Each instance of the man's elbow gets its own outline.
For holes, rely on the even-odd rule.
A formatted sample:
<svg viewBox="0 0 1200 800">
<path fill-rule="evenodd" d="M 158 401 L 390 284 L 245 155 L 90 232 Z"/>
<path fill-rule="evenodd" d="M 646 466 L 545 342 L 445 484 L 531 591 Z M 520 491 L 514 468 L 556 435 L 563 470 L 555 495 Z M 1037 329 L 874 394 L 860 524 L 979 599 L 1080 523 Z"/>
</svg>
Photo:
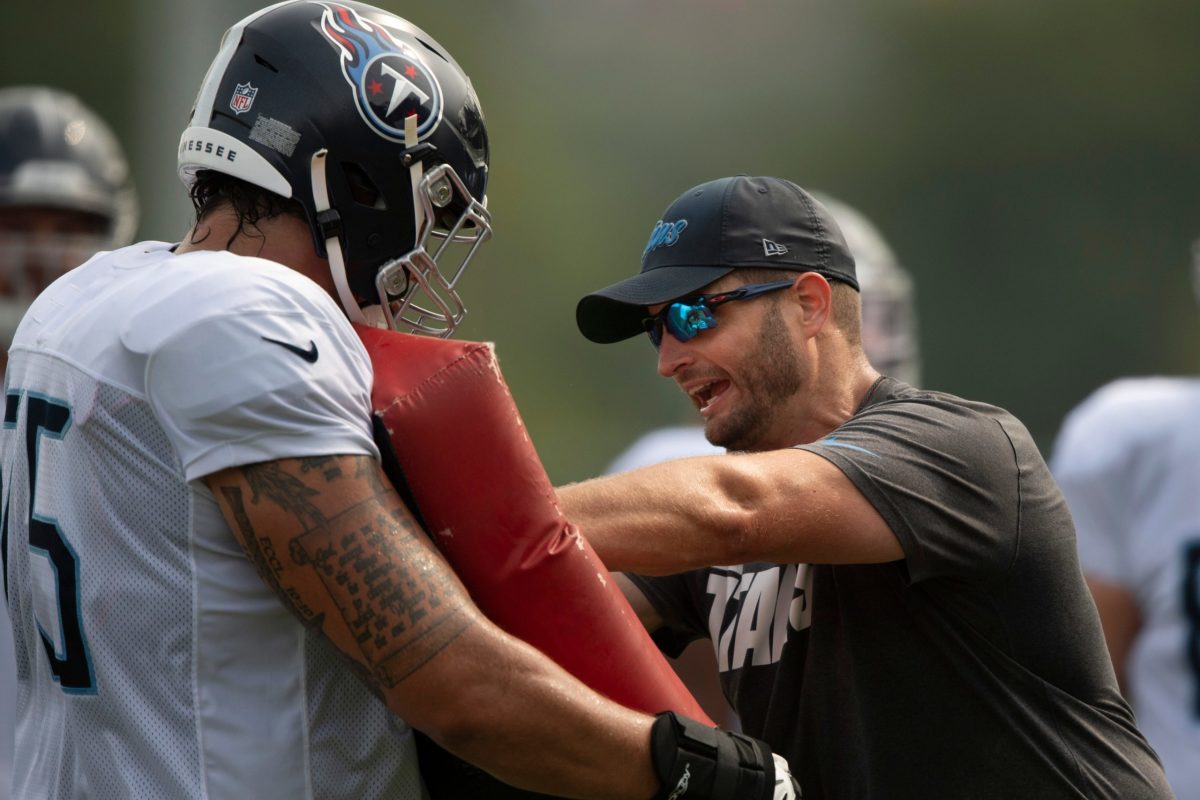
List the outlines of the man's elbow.
<svg viewBox="0 0 1200 800">
<path fill-rule="evenodd" d="M 717 476 L 716 489 L 712 496 L 715 501 L 712 513 L 715 533 L 714 549 L 708 560 L 709 564 L 743 564 L 763 559 L 770 527 L 767 499 L 768 488 L 760 475 L 742 470 L 727 469 Z"/>
</svg>

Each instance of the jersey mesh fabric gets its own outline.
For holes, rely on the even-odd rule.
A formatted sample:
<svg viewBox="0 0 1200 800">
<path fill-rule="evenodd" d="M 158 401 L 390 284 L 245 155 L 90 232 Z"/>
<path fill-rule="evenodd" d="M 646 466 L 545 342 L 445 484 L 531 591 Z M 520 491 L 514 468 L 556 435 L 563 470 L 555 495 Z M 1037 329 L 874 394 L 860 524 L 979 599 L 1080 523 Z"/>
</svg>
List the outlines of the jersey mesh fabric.
<svg viewBox="0 0 1200 800">
<path fill-rule="evenodd" d="M 89 308 L 88 302 L 124 282 L 174 281 L 137 270 L 183 269 L 163 247 L 135 247 L 81 267 L 50 289 L 31 324 L 18 333 L 6 377 L 8 417 L 0 444 L 8 537 L 7 564 L 18 673 L 15 796 L 40 798 L 123 797 L 184 799 L 239 797 L 420 799 L 423 795 L 410 731 L 369 692 L 323 640 L 307 631 L 285 610 L 242 553 L 202 480 L 187 482 L 180 454 L 139 384 L 147 354 L 130 350 L 118 332 L 131 314 L 111 301 Z M 27 437 L 31 407 L 66 408 L 70 420 L 56 436 L 46 429 Z M 85 666 L 72 685 L 54 676 L 43 635 L 61 659 Z M 231 256 L 234 262 L 205 264 L 219 281 L 255 268 Z M 323 445 L 321 431 L 313 430 L 313 446 L 355 450 L 339 432 Z M 89 335 L 72 334 L 66 314 L 87 322 Z M 77 609 L 81 634 L 67 635 L 72 609 Z M 72 595 L 63 575 L 77 570 L 79 591 Z M 30 533 L 51 524 L 50 545 Z M 345 384 L 361 385 L 363 375 L 345 375 Z M 331 357 L 335 344 L 320 340 Z M 272 446 L 263 438 L 254 453 Z"/>
</svg>

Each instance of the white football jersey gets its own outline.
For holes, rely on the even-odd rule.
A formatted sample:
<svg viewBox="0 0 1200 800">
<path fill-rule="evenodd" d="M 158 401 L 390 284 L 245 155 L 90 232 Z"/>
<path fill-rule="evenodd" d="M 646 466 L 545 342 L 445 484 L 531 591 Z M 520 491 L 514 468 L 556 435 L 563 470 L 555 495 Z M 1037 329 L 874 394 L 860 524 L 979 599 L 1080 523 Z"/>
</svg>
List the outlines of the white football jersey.
<svg viewBox="0 0 1200 800">
<path fill-rule="evenodd" d="M 1139 727 L 1163 761 L 1167 777 L 1179 798 L 1200 798 L 1200 380 L 1169 378 L 1119 380 L 1098 390 L 1067 417 L 1054 450 L 1051 466 L 1067 500 L 1076 525 L 1081 563 L 1085 572 L 1128 589 L 1137 600 L 1143 622 L 1129 655 L 1126 678 Z"/>
<path fill-rule="evenodd" d="M 13 750 L 13 739 L 15 724 L 16 670 L 11 629 L 8 619 L 6 603 L 0 601 L 0 800 L 8 800 L 11 796 L 11 785 Z"/>
<path fill-rule="evenodd" d="M 370 426 L 371 368 L 367 354 L 338 306 L 316 284 L 279 264 L 218 251 L 173 255 L 166 243 L 143 243 L 97 257 L 61 278 L 36 300 L 17 331 L 5 380 L 5 412 L 0 447 L 6 577 L 17 664 L 17 723 L 14 794 L 15 798 L 391 798 L 414 800 L 423 796 L 412 732 L 363 686 L 333 648 L 287 612 L 242 552 L 201 477 L 227 467 L 281 458 L 345 454 L 377 455 Z"/>
<path fill-rule="evenodd" d="M 704 435 L 704 427 L 697 425 L 663 427 L 644 434 L 614 459 L 607 469 L 607 473 L 623 472 L 671 460 L 691 457 L 724 454 L 726 450 L 708 442 Z"/>
</svg>

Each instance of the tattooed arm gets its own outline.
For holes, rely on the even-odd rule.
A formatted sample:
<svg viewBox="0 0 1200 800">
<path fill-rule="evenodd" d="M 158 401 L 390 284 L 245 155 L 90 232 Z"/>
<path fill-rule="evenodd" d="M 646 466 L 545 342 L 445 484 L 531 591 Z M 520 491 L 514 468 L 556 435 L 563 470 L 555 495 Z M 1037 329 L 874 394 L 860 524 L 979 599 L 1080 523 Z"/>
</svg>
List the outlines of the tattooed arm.
<svg viewBox="0 0 1200 800">
<path fill-rule="evenodd" d="M 298 618 L 327 637 L 358 669 L 363 679 L 394 712 L 456 754 L 512 784 L 542 792 L 581 797 L 649 798 L 658 787 L 649 756 L 651 718 L 604 699 L 528 645 L 496 628 L 480 613 L 374 461 L 365 455 L 281 460 L 225 470 L 205 478 L 239 541 L 263 578 Z"/>
</svg>

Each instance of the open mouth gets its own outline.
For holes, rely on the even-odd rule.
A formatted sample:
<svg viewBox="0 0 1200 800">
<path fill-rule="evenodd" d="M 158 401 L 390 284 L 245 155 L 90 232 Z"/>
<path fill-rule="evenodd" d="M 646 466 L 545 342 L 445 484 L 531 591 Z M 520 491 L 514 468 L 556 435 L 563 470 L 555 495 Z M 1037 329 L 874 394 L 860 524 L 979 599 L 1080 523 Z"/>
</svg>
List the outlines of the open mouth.
<svg viewBox="0 0 1200 800">
<path fill-rule="evenodd" d="M 696 386 L 688 391 L 689 396 L 697 407 L 700 413 L 705 416 L 710 413 L 714 405 L 724 393 L 728 390 L 731 385 L 729 380 L 720 379 Z"/>
</svg>

